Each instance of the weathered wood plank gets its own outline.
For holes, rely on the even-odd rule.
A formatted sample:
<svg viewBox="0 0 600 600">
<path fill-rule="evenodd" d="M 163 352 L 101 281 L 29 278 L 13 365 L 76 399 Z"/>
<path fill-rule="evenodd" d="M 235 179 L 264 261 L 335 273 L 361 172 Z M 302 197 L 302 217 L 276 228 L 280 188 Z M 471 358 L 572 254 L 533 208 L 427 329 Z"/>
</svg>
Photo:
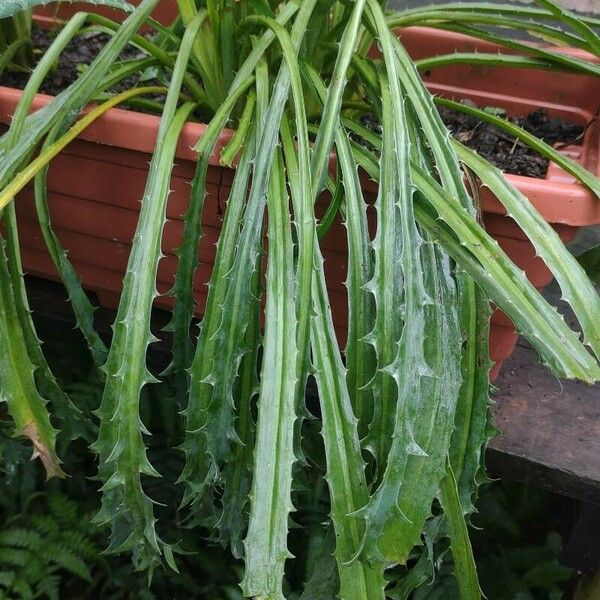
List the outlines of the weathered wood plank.
<svg viewBox="0 0 600 600">
<path fill-rule="evenodd" d="M 592 386 L 570 381 L 558 381 L 538 364 L 536 352 L 523 345 L 518 345 L 513 355 L 506 363 L 496 385 L 498 390 L 493 396 L 495 403 L 493 408 L 495 425 L 504 432 L 492 442 L 488 451 L 488 464 L 493 475 L 528 482 L 564 495 L 590 502 L 600 503 L 600 386 Z"/>
</svg>

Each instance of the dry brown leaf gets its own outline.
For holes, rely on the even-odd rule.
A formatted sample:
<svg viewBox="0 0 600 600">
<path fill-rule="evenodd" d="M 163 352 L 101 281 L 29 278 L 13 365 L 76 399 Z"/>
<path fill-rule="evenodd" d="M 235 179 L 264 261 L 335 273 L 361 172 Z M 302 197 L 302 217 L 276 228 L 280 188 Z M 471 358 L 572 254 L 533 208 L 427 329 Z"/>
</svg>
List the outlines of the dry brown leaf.
<svg viewBox="0 0 600 600">
<path fill-rule="evenodd" d="M 33 452 L 31 460 L 40 459 L 46 471 L 46 481 L 54 477 L 64 478 L 67 476 L 60 467 L 56 456 L 47 446 L 40 437 L 38 429 L 34 422 L 30 422 L 23 430 L 23 434 L 29 438 L 33 446 Z"/>
</svg>

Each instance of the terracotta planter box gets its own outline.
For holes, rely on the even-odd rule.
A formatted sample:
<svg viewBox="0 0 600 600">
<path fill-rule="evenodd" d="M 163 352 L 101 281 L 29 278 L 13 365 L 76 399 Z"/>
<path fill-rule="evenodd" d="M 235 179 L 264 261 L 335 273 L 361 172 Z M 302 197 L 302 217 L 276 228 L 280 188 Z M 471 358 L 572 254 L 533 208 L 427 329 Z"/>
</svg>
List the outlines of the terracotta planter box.
<svg viewBox="0 0 600 600">
<path fill-rule="evenodd" d="M 55 231 L 66 247 L 85 287 L 97 293 L 100 303 L 108 307 L 117 306 L 126 264 L 159 122 L 158 117 L 113 109 L 91 126 L 52 163 L 49 175 L 49 202 Z M 502 106 L 514 115 L 524 115 L 539 107 L 582 124 L 592 121 L 600 103 L 600 80 L 582 76 L 505 69 L 501 71 L 464 67 L 447 67 L 426 75 L 432 92 L 453 98 L 468 98 L 483 106 Z M 600 202 L 585 188 L 552 164 L 545 180 L 514 176 L 509 177 L 555 228 L 565 242 L 571 240 L 579 227 L 600 223 Z M 174 249 L 178 246 L 183 228 L 182 216 L 185 210 L 195 163 L 195 155 L 191 148 L 206 129 L 202 124 L 186 124 L 180 139 L 172 182 L 163 245 L 165 256 L 158 270 L 158 290 L 163 293 L 171 287 L 176 263 Z M 485 226 L 539 290 L 551 282 L 551 274 L 515 223 L 507 217 L 498 201 L 483 189 Z M 203 238 L 200 250 L 200 266 L 195 281 L 199 314 L 203 309 L 206 293 L 206 283 L 211 272 L 221 219 L 220 207 L 226 200 L 233 176 L 232 170 L 220 167 L 216 158 L 208 173 L 209 185 L 203 220 Z M 57 278 L 57 274 L 45 248 L 36 220 L 31 190 L 25 190 L 16 201 L 21 227 L 23 264 L 28 273 L 47 278 Z M 344 227 L 337 223 L 324 242 L 327 276 L 339 337 L 344 339 L 347 311 L 344 281 L 346 274 L 346 244 Z M 400 34 L 414 58 L 458 50 L 496 50 L 493 46 L 455 34 L 411 27 Z M 511 322 L 497 310 L 492 319 L 490 353 L 496 365 L 491 376 L 496 377 L 502 362 L 513 350 L 517 337 Z M 600 173 L 599 161 L 600 125 L 596 123 L 588 128 L 581 145 L 565 150 L 592 171 Z M 0 122 L 8 124 L 21 95 L 19 91 L 0 87 Z M 161 296 L 156 302 L 157 306 L 169 307 L 173 299 Z M 49 97 L 40 95 L 34 100 L 36 109 L 48 102 Z M 225 133 L 220 141 L 221 148 L 230 134 Z"/>
</svg>

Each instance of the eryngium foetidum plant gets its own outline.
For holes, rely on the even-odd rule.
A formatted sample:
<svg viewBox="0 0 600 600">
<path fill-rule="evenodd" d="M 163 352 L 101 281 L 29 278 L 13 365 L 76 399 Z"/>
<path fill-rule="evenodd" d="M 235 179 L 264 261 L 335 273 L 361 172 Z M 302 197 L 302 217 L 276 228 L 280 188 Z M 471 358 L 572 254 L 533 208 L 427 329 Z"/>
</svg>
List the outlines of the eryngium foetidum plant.
<svg viewBox="0 0 600 600">
<path fill-rule="evenodd" d="M 378 0 L 179 1 L 180 19 L 167 29 L 148 19 L 159 0 L 144 0 L 122 24 L 82 12 L 67 23 L 32 75 L 8 132 L 0 140 L 0 207 L 4 210 L 0 263 L 0 393 L 19 433 L 29 437 L 49 476 L 62 475 L 55 439 L 85 438 L 98 456 L 102 506 L 96 521 L 112 528 L 110 552 L 132 551 L 135 568 L 151 570 L 165 561 L 175 569 L 172 547 L 177 534 L 157 537 L 153 501 L 145 494 L 143 476 L 159 476 L 147 458 L 139 405 L 143 386 L 156 381 L 146 364 L 152 306 L 175 147 L 183 124 L 190 118 L 207 118 L 208 128 L 197 146 L 198 158 L 173 290 L 172 363 L 160 377 L 171 384 L 183 417 L 184 468 L 179 475 L 184 523 L 230 548 L 247 565 L 241 586 L 246 596 L 264 599 L 298 597 L 300 583 L 289 577 L 291 512 L 298 511 L 298 522 L 314 506 L 319 521 L 298 534 L 306 547 L 303 598 L 403 598 L 433 576 L 442 556 L 451 554 L 461 598 L 481 597 L 466 525 L 483 473 L 482 452 L 493 431 L 489 421 L 488 346 L 490 301 L 506 312 L 555 375 L 593 383 L 600 378 L 600 300 L 586 275 L 531 204 L 495 168 L 451 138 L 435 109 L 435 100 L 493 122 L 552 159 L 599 194 L 600 182 L 571 160 L 507 121 L 474 108 L 431 98 L 419 76 L 419 69 L 456 62 L 564 70 L 599 75 L 600 67 L 545 45 L 520 56 L 459 54 L 412 62 L 395 32 L 397 26 L 421 24 L 467 33 L 521 51 L 528 47 L 500 33 L 509 27 L 557 44 L 580 47 L 600 56 L 597 21 L 577 19 L 548 0 L 538 0 L 537 7 L 471 4 L 388 13 Z M 94 330 L 93 309 L 52 226 L 45 196 L 48 162 L 90 122 L 121 101 L 163 113 L 109 348 Z M 106 382 L 102 402 L 95 415 L 84 415 L 61 390 L 45 359 L 30 316 L 20 262 L 17 222 L 11 200 L 33 178 L 40 224 L 51 255 L 69 293 L 78 325 Z M 465 188 L 464 172 L 491 188 L 554 274 L 579 321 L 582 335 L 572 330 L 478 223 L 478 201 Z M 220 156 L 223 164 L 237 164 L 225 210 L 205 310 L 195 341 L 190 335 L 195 305 L 191 285 L 197 268 L 208 166 L 222 131 L 228 124 L 238 130 Z M 33 96 L 62 49 L 84 26 L 114 33 L 109 42 L 80 78 L 43 108 L 29 115 Z M 320 243 L 336 217 L 347 227 L 348 334 L 345 348 L 340 348 L 333 325 Z M 114 85 L 137 73 L 159 80 L 159 84 L 112 93 Z M 309 376 L 316 381 L 319 402 L 307 409 L 305 396 Z M 328 190 L 331 201 L 324 217 L 317 222 L 314 203 Z M 117 60 L 128 42 L 141 49 L 138 59 Z M 369 177 L 378 183 L 376 198 L 366 196 L 360 181 Z M 364 115 L 381 124 L 381 135 L 361 125 Z M 137 34 L 143 23 L 156 29 L 154 38 Z M 22 6 L 14 2 L 0 8 L 3 18 Z M 77 121 L 82 109 L 94 99 L 97 107 Z M 367 218 L 368 203 L 374 203 L 375 218 Z"/>
</svg>

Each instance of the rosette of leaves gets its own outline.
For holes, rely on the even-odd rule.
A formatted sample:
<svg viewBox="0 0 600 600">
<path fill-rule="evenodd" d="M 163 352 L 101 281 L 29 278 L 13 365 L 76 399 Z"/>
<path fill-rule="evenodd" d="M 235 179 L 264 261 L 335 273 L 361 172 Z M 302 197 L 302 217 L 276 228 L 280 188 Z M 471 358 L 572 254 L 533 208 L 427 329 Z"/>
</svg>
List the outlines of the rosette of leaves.
<svg viewBox="0 0 600 600">
<path fill-rule="evenodd" d="M 79 326 L 105 379 L 94 451 L 98 454 L 103 507 L 96 520 L 112 528 L 110 552 L 132 552 L 136 568 L 151 570 L 164 561 L 176 569 L 172 548 L 177 532 L 156 533 L 153 502 L 145 493 L 145 478 L 159 476 L 148 460 L 139 407 L 142 388 L 155 380 L 146 363 L 147 348 L 155 341 L 149 327 L 177 137 L 187 119 L 207 118 L 206 132 L 196 147 L 198 158 L 173 290 L 172 363 L 162 377 L 176 389 L 174 401 L 184 407 L 182 434 L 185 465 L 179 478 L 185 523 L 221 542 L 246 563 L 242 586 L 245 596 L 264 599 L 304 596 L 356 600 L 407 596 L 450 558 L 462 599 L 481 597 L 467 526 L 478 484 L 484 479 L 483 450 L 492 432 L 488 414 L 490 301 L 506 312 L 556 376 L 594 382 L 600 378 L 600 300 L 590 280 L 535 209 L 496 169 L 449 137 L 418 70 L 455 62 L 565 70 L 598 76 L 599 66 L 547 47 L 531 48 L 496 31 L 520 28 L 560 47 L 566 43 L 600 56 L 595 20 L 578 19 L 549 0 L 537 0 L 538 7 L 451 4 L 443 13 L 433 8 L 389 14 L 378 0 L 178 1 L 179 19 L 169 28 L 148 19 L 158 0 L 144 0 L 122 24 L 80 13 L 69 22 L 33 73 L 8 133 L 0 139 L 0 208 L 4 208 L 6 250 L 0 260 L 0 377 L 0 390 L 19 433 L 28 434 L 51 475 L 59 471 L 54 438 L 67 423 L 76 436 L 87 420 L 59 388 L 43 356 L 29 316 L 18 251 L 18 227 L 11 200 L 33 178 L 43 235 L 69 294 Z M 93 329 L 93 310 L 52 227 L 44 187 L 48 164 L 86 125 L 121 101 L 159 109 L 162 117 L 109 348 Z M 582 335 L 570 329 L 477 221 L 478 208 L 464 184 L 464 172 L 474 173 L 498 197 L 552 271 L 580 323 Z M 192 283 L 197 267 L 208 165 L 226 126 L 237 129 L 220 156 L 223 165 L 236 165 L 222 224 L 205 310 L 197 333 L 189 335 L 195 308 Z M 42 109 L 28 115 L 33 96 L 56 56 L 84 25 L 114 33 L 109 43 L 79 79 Z M 521 56 L 458 54 L 413 63 L 393 30 L 416 23 L 468 33 L 528 54 Z M 342 219 L 347 229 L 348 336 L 343 349 L 335 336 L 321 245 L 334 219 Z M 518 130 L 516 134 L 599 193 L 599 180 L 554 149 Z M 110 92 L 114 85 L 132 75 L 151 74 L 161 85 Z M 135 44 L 146 56 L 132 61 L 117 60 L 126 43 Z M 331 200 L 324 218 L 315 218 L 315 202 L 327 191 Z M 308 377 L 315 379 L 319 401 L 305 405 Z M 364 115 L 379 121 L 381 134 L 360 125 Z M 374 199 L 362 187 L 365 174 L 378 184 Z M 299 548 L 299 569 L 291 570 L 290 541 Z M 398 564 L 405 570 L 390 592 L 385 589 Z M 137 33 L 143 23 L 155 29 L 154 39 Z M 94 99 L 97 107 L 78 120 L 81 110 Z M 507 130 L 515 126 L 485 112 Z M 32 161 L 31 152 L 42 142 L 41 152 Z M 165 101 L 140 96 L 161 93 Z"/>
</svg>

